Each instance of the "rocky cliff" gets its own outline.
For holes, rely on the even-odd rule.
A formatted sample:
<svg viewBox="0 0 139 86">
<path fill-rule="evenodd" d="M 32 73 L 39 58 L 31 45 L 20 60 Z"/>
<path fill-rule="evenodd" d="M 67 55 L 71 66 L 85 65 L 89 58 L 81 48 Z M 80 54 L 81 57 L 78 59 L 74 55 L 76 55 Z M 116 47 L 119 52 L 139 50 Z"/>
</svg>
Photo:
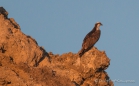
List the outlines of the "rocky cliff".
<svg viewBox="0 0 139 86">
<path fill-rule="evenodd" d="M 71 52 L 62 54 L 63 55 L 55 55 L 51 52 L 47 53 L 43 47 L 38 46 L 38 45 L 35 39 L 34 39 L 30 36 L 26 35 L 21 31 L 20 27 L 15 21 L 13 18 L 8 18 L 8 12 L 2 7 L 0 7 L 0 86 L 113 86 L 113 83 L 110 79 L 108 75 L 105 71 L 108 67 L 110 64 L 110 60 L 106 55 L 105 51 L 100 51 L 96 48 L 95 47 L 90 50 L 86 53 L 80 58 L 78 55 Z"/>
</svg>

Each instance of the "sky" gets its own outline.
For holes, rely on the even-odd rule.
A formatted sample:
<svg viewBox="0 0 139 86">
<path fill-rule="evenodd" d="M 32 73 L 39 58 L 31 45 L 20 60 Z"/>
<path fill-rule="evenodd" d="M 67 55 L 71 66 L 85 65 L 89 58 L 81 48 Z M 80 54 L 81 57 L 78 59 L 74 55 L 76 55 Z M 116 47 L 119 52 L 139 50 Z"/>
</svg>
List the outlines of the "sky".
<svg viewBox="0 0 139 86">
<path fill-rule="evenodd" d="M 23 1 L 15 0 L 10 1 L 8 0 L 1 0 L 0 2 L 1 6 L 5 8 L 9 12 L 8 18 L 14 18 L 16 22 L 20 25 L 21 29 L 25 34 L 29 35 L 34 38 L 35 38 L 39 45 L 44 47 L 47 52 L 52 52 L 55 54 L 61 54 L 70 52 L 77 53 L 81 48 L 82 43 L 83 39 L 88 32 L 93 28 L 95 23 L 99 21 L 104 25 L 100 27 L 101 31 L 101 36 L 99 40 L 95 45 L 100 51 L 105 51 L 107 55 L 111 60 L 110 65 L 107 70 L 106 70 L 111 80 L 113 80 L 115 86 L 139 86 L 139 67 L 137 66 L 139 62 L 139 37 L 139 0 L 35 0 L 21 0 Z"/>
</svg>

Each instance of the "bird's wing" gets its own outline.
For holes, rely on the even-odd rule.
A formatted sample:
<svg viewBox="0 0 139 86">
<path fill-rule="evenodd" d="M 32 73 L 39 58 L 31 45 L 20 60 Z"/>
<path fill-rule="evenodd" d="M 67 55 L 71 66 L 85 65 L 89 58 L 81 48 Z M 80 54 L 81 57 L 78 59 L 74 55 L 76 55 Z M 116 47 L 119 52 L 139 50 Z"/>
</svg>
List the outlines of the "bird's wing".
<svg viewBox="0 0 139 86">
<path fill-rule="evenodd" d="M 85 49 L 88 49 L 88 47 L 91 47 L 93 43 L 94 35 L 93 34 L 91 35 L 87 34 L 83 41 L 82 47 Z"/>
<path fill-rule="evenodd" d="M 94 45 L 98 40 L 100 35 L 99 34 L 101 33 L 91 33 L 93 34 L 89 33 L 88 33 L 84 39 L 83 41 L 82 48 L 83 46 L 85 50 L 86 49 L 93 47 L 91 46 L 95 46 Z"/>
</svg>

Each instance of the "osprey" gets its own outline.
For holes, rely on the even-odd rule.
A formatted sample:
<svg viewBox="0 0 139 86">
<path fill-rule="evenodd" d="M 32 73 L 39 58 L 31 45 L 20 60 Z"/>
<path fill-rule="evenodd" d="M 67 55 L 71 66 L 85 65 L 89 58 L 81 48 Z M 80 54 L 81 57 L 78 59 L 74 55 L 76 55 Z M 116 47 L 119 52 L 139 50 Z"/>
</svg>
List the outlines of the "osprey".
<svg viewBox="0 0 139 86">
<path fill-rule="evenodd" d="M 100 37 L 101 31 L 100 30 L 100 26 L 103 24 L 101 22 L 97 22 L 94 27 L 85 37 L 83 41 L 81 51 L 80 49 L 79 55 L 80 57 L 86 52 L 92 48 L 99 39 Z"/>
</svg>

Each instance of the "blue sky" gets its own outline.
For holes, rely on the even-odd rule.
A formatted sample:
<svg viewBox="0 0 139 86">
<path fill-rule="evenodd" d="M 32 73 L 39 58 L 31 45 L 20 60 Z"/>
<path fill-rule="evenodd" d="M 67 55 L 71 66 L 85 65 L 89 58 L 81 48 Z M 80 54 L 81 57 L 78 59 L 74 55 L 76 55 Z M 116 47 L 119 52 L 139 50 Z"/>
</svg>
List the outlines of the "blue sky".
<svg viewBox="0 0 139 86">
<path fill-rule="evenodd" d="M 102 22 L 103 26 L 101 28 L 101 37 L 95 46 L 100 50 L 106 50 L 107 56 L 111 59 L 111 63 L 108 69 L 106 70 L 112 80 L 118 80 L 114 82 L 115 86 L 135 86 L 139 85 L 139 78 L 138 74 L 139 70 L 138 64 L 139 58 L 139 45 L 138 47 L 139 41 L 139 0 L 83 0 L 40 0 L 35 1 L 35 0 L 24 1 L 12 0 L 13 1 L 5 0 L 1 0 L 0 3 L 9 13 L 9 17 L 15 19 L 20 26 L 22 31 L 26 34 L 31 36 L 37 40 L 39 46 L 43 46 L 46 50 L 48 52 L 52 51 L 55 54 L 59 54 L 66 53 L 70 52 L 77 53 L 81 48 L 82 41 L 86 34 L 93 28 L 95 23 L 98 21 Z M 134 83 L 120 83 L 120 80 L 124 81 L 129 80 L 134 80 Z"/>
</svg>

